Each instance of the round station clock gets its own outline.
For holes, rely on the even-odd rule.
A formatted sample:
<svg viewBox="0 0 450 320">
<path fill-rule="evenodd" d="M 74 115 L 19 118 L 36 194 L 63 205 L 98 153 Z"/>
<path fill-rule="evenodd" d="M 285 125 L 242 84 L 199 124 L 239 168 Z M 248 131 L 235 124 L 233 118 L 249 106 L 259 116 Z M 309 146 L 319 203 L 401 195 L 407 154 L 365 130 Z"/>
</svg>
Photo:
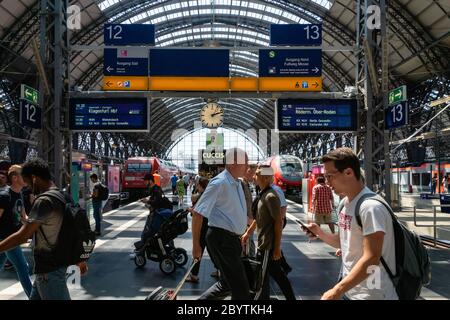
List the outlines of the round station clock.
<svg viewBox="0 0 450 320">
<path fill-rule="evenodd" d="M 224 114 L 224 110 L 218 104 L 214 102 L 210 102 L 203 107 L 200 113 L 200 118 L 202 122 L 205 126 L 213 128 L 221 126 L 223 124 Z"/>
</svg>

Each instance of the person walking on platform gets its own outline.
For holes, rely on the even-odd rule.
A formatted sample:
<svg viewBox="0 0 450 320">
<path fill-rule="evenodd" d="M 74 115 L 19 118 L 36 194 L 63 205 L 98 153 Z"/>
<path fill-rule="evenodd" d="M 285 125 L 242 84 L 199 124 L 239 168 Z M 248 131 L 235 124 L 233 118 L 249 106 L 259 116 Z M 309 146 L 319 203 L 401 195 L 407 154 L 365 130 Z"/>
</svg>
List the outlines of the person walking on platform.
<svg viewBox="0 0 450 320">
<path fill-rule="evenodd" d="M 24 243 L 33 235 L 33 242 L 32 242 L 34 261 L 34 272 L 36 276 L 31 292 L 30 300 L 71 300 L 66 281 L 66 277 L 67 265 L 61 265 L 51 252 L 57 243 L 62 224 L 63 214 L 65 207 L 64 203 L 50 196 L 41 194 L 51 190 L 58 190 L 52 181 L 49 167 L 42 159 L 36 158 L 30 160 L 23 165 L 21 174 L 24 182 L 30 186 L 35 195 L 42 195 L 35 200 L 27 221 L 19 230 L 0 242 L 0 252 L 7 251 Z M 78 264 L 82 275 L 87 272 L 87 265 L 84 261 Z"/>
<path fill-rule="evenodd" d="M 160 187 L 161 187 L 161 175 L 159 175 L 159 171 L 157 170 L 156 170 L 153 175 L 154 180 L 153 178 L 153 180 L 156 185 Z"/>
<path fill-rule="evenodd" d="M 22 220 L 25 224 L 26 218 L 21 192 L 25 185 L 21 176 L 21 166 L 14 165 L 9 168 L 8 177 L 11 184 L 10 188 L 7 188 L 0 192 L 0 240 L 5 239 L 20 229 L 22 225 Z M 18 246 L 0 254 L 0 268 L 3 266 L 7 258 L 12 264 L 16 272 L 23 289 L 27 296 L 30 297 L 32 288 L 32 284 L 30 276 L 29 267 L 24 255 L 21 247 Z"/>
<path fill-rule="evenodd" d="M 177 182 L 177 186 L 178 202 L 178 206 L 180 209 L 183 205 L 184 201 L 184 196 L 186 192 L 185 183 L 181 176 L 181 174 Z"/>
<path fill-rule="evenodd" d="M 249 165 L 243 178 L 240 179 L 244 193 L 246 202 L 247 222 L 247 228 L 251 225 L 254 219 L 252 211 L 252 205 L 253 199 L 250 187 L 250 182 L 253 182 L 253 176 L 256 169 L 254 166 Z M 248 256 L 253 257 L 255 256 L 255 250 L 256 252 L 255 244 L 253 240 L 253 234 L 250 234 L 248 240 Z M 244 246 L 247 246 L 247 243 L 245 243 Z"/>
<path fill-rule="evenodd" d="M 435 173 L 431 181 L 431 192 L 429 193 L 434 194 L 436 193 L 436 189 L 438 180 L 437 174 Z"/>
<path fill-rule="evenodd" d="M 296 298 L 291 285 L 286 275 L 281 266 L 280 261 L 282 255 L 281 250 L 281 239 L 283 223 L 281 215 L 281 207 L 279 198 L 277 194 L 271 186 L 273 179 L 273 169 L 269 166 L 260 166 L 255 173 L 254 180 L 261 190 L 259 195 L 254 202 L 252 208 L 255 218 L 252 224 L 243 235 L 241 239 L 242 243 L 246 243 L 250 234 L 257 228 L 258 234 L 258 241 L 256 259 L 261 262 L 263 267 L 267 266 L 263 275 L 263 282 L 261 294 L 258 298 L 261 300 L 270 300 L 270 288 L 269 275 L 276 280 L 287 300 L 295 300 Z"/>
<path fill-rule="evenodd" d="M 95 222 L 95 234 L 98 236 L 102 235 L 101 234 L 101 228 L 102 212 L 101 214 L 102 208 L 102 199 L 100 198 L 100 194 L 103 187 L 102 186 L 101 182 L 99 182 L 97 174 L 94 173 L 90 175 L 90 178 L 93 184 L 94 184 L 93 189 L 91 196 L 93 209 L 93 214 Z"/>
<path fill-rule="evenodd" d="M 174 173 L 172 177 L 171 178 L 171 184 L 172 190 L 172 194 L 175 195 L 177 194 L 177 181 L 178 179 L 175 173 Z"/>
<path fill-rule="evenodd" d="M 201 226 L 200 239 L 200 244 L 202 251 L 201 255 L 203 256 L 203 253 L 206 247 L 207 249 L 206 242 L 206 236 L 208 228 L 208 218 L 202 217 L 196 213 L 193 214 L 193 219 L 201 219 Z M 209 182 L 208 178 L 200 177 L 197 186 L 198 193 L 192 195 L 192 207 L 194 207 L 200 198 L 207 187 Z M 191 274 L 186 280 L 188 282 L 198 283 L 200 281 L 198 276 L 200 267 L 200 260 L 193 268 Z M 213 261 L 214 266 L 216 267 L 214 263 Z M 211 258 L 211 254 L 210 255 Z"/>
<path fill-rule="evenodd" d="M 443 178 L 442 179 L 442 183 L 443 193 L 450 193 L 450 183 L 449 185 L 450 179 L 450 174 L 444 174 Z"/>
<path fill-rule="evenodd" d="M 282 229 L 283 231 L 287 223 L 287 219 L 286 216 L 288 203 L 287 203 L 285 195 L 282 189 L 274 183 L 273 184 L 272 182 L 271 187 L 276 193 L 277 194 L 280 201 L 280 212 L 283 222 Z M 285 257 L 283 251 L 281 251 L 281 257 L 279 262 L 282 268 L 285 272 L 287 274 L 291 272 L 292 270 Z"/>
<path fill-rule="evenodd" d="M 312 192 L 312 212 L 314 216 L 314 221 L 317 225 L 326 224 L 329 226 L 331 233 L 335 234 L 334 224 L 332 220 L 332 213 L 334 205 L 334 200 L 331 188 L 325 184 L 325 177 L 319 176 L 317 179 L 317 184 L 313 187 Z"/>
<path fill-rule="evenodd" d="M 211 180 L 202 196 L 193 209 L 188 209 L 194 214 L 208 218 L 208 229 L 206 237 L 207 246 L 213 260 L 217 265 L 220 271 L 220 280 L 207 290 L 199 299 L 223 299 L 231 292 L 231 300 L 246 300 L 250 299 L 249 284 L 241 257 L 242 248 L 240 238 L 247 228 L 247 218 L 245 196 L 241 184 L 238 179 L 244 175 L 247 168 L 248 159 L 247 155 L 242 149 L 232 148 L 226 151 L 225 160 L 226 164 L 225 170 Z M 193 244 L 193 259 L 201 259 L 202 248 L 200 244 L 201 224 L 202 219 L 194 218 L 192 226 Z"/>
<path fill-rule="evenodd" d="M 395 244 L 394 237 L 393 222 L 387 208 L 381 203 L 372 199 L 365 200 L 360 204 L 359 214 L 362 227 L 358 224 L 355 211 L 358 201 L 366 194 L 372 194 L 371 190 L 366 187 L 361 179 L 360 162 L 355 153 L 349 148 L 338 148 L 323 156 L 321 160 L 324 165 L 324 175 L 332 189 L 336 194 L 345 196 L 340 205 L 339 220 L 339 234 L 330 234 L 323 231 L 317 224 L 313 223 L 306 225 L 309 230 L 303 229 L 311 238 L 316 236 L 331 246 L 342 249 L 342 280 L 321 296 L 323 300 L 349 299 L 354 300 L 397 300 L 398 296 L 394 286 L 386 270 L 379 262 L 382 256 L 393 275 L 396 274 Z M 377 286 L 373 286 L 373 280 L 367 279 L 372 272 L 374 266 L 377 266 L 380 281 Z"/>
</svg>

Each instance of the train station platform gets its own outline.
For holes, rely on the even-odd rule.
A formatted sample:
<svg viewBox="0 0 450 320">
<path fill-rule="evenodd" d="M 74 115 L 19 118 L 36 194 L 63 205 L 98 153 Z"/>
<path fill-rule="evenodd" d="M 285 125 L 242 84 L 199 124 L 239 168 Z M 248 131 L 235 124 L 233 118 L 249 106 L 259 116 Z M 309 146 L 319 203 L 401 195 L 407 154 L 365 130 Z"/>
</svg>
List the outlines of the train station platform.
<svg viewBox="0 0 450 320">
<path fill-rule="evenodd" d="M 139 239 L 148 211 L 141 203 L 135 202 L 104 214 L 104 233 L 97 241 L 95 251 L 89 262 L 89 272 L 81 278 L 81 286 L 70 286 L 71 299 L 80 300 L 96 300 L 121 299 L 144 300 L 147 295 L 159 286 L 174 288 L 182 277 L 187 267 L 177 268 L 173 274 L 167 276 L 160 271 L 158 263 L 150 261 L 141 269 L 137 268 L 129 256 L 133 249 L 133 243 Z M 283 233 L 282 246 L 285 257 L 293 269 L 288 275 L 298 300 L 318 300 L 324 292 L 335 284 L 338 277 L 341 259 L 335 256 L 335 250 L 319 240 L 310 242 L 299 228 L 294 218 L 307 219 L 301 205 L 292 201 L 288 201 L 288 223 Z M 450 251 L 438 248 L 430 248 L 430 256 L 432 260 L 432 280 L 430 285 L 423 289 L 421 298 L 426 299 L 450 299 L 450 282 L 448 276 L 450 261 Z M 185 283 L 178 296 L 179 300 L 195 300 L 216 281 L 209 275 L 215 270 L 207 254 L 203 258 L 200 269 L 200 280 L 199 284 Z M 10 299 L 17 300 L 27 299 L 17 279 L 15 272 L 0 270 L 0 300 Z M 191 261 L 191 229 L 175 240 L 175 245 L 186 249 Z M 272 279 L 271 296 L 276 299 L 284 299 L 283 295 Z M 30 252 L 29 246 L 25 246 L 25 253 L 30 262 Z"/>
</svg>

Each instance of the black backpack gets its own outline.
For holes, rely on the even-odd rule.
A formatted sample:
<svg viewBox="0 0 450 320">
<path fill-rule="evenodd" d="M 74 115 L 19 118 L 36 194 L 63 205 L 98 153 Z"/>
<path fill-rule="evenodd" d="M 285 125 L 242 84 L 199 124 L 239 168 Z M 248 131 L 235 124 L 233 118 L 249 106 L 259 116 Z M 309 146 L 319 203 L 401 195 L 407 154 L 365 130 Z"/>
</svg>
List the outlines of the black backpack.
<svg viewBox="0 0 450 320">
<path fill-rule="evenodd" d="M 108 200 L 109 196 L 109 191 L 108 187 L 103 184 L 99 182 L 98 185 L 98 195 L 97 199 L 103 201 Z"/>
<path fill-rule="evenodd" d="M 95 234 L 91 229 L 88 217 L 86 211 L 77 204 L 74 204 L 71 200 L 70 196 L 65 194 L 58 190 L 51 190 L 42 194 L 37 197 L 47 196 L 56 199 L 65 205 L 65 209 L 63 213 L 63 218 L 60 230 L 58 235 L 56 244 L 52 249 L 52 256 L 56 263 L 61 266 L 65 266 L 74 265 L 89 259 L 93 251 L 95 244 Z M 49 244 L 47 239 L 41 227 L 41 232 L 45 240 Z"/>
<path fill-rule="evenodd" d="M 361 218 L 359 212 L 361 204 L 366 200 L 370 199 L 375 200 L 383 204 L 390 214 L 393 222 L 393 226 L 395 243 L 396 269 L 396 275 L 393 275 L 382 256 L 381 262 L 393 283 L 400 300 L 415 300 L 420 296 L 421 288 L 429 283 L 431 278 L 431 272 L 430 261 L 427 250 L 421 242 L 420 237 L 415 233 L 400 223 L 391 208 L 382 197 L 374 193 L 367 193 L 362 196 L 355 205 L 355 217 L 359 226 L 362 228 Z M 343 203 L 342 203 L 338 212 L 342 209 Z"/>
</svg>

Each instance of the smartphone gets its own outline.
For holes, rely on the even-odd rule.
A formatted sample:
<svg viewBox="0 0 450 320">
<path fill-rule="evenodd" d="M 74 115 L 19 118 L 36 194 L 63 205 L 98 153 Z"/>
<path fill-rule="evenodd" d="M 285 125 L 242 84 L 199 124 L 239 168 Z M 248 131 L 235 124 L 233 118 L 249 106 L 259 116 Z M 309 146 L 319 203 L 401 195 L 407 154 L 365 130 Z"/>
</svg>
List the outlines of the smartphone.
<svg viewBox="0 0 450 320">
<path fill-rule="evenodd" d="M 318 236 L 314 233 L 307 227 L 306 226 L 300 219 L 295 219 L 298 224 L 299 224 L 311 234 L 312 236 L 316 237 Z"/>
</svg>

